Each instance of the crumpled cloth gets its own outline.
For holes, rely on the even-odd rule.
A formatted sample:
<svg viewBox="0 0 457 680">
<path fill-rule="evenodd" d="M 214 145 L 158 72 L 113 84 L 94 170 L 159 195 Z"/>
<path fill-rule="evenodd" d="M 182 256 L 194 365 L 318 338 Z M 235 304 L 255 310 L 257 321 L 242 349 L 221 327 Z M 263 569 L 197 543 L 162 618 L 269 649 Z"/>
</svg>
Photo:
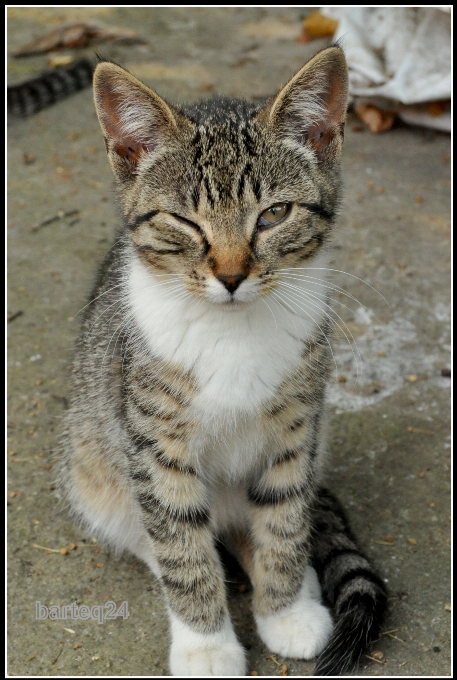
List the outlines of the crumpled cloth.
<svg viewBox="0 0 457 680">
<path fill-rule="evenodd" d="M 372 103 L 382 108 L 394 111 L 406 122 L 427 126 L 446 131 L 451 130 L 451 113 L 444 103 L 441 107 L 427 107 L 432 102 L 444 102 L 451 99 L 451 7 L 373 8 L 355 7 L 351 8 L 323 7 L 321 13 L 339 22 L 333 40 L 339 40 L 346 54 L 349 70 L 349 92 L 354 103 L 361 101 Z"/>
</svg>

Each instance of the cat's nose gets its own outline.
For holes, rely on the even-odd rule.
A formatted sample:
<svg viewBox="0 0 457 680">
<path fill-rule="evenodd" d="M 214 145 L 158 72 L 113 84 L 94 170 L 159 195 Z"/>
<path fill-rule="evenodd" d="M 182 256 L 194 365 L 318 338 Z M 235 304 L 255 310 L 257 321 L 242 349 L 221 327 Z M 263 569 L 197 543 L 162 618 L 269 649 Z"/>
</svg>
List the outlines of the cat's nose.
<svg viewBox="0 0 457 680">
<path fill-rule="evenodd" d="M 236 290 L 243 280 L 247 278 L 248 277 L 244 274 L 229 275 L 219 274 L 216 278 L 225 286 L 229 293 L 233 294 Z"/>
</svg>

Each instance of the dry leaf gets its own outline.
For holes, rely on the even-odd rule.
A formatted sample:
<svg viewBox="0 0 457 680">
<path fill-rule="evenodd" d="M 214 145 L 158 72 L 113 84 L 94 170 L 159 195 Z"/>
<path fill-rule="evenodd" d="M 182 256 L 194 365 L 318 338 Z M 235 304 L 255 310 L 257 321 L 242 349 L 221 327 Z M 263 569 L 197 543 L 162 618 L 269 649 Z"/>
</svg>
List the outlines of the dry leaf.
<svg viewBox="0 0 457 680">
<path fill-rule="evenodd" d="M 19 57 L 48 52 L 55 49 L 64 48 L 77 48 L 86 47 L 93 40 L 102 41 L 116 39 L 132 39 L 136 37 L 136 32 L 132 30 L 106 26 L 83 22 L 73 22 L 62 24 L 58 27 L 33 41 L 14 53 L 14 56 Z"/>
<path fill-rule="evenodd" d="M 338 21 L 325 16 L 317 10 L 308 15 L 303 21 L 303 32 L 300 38 L 300 42 L 308 42 L 315 39 L 325 37 L 331 37 L 334 33 L 338 25 Z"/>
<path fill-rule="evenodd" d="M 359 119 L 363 121 L 373 133 L 378 133 L 383 132 L 391 128 L 395 119 L 395 114 L 391 112 L 382 110 L 371 104 L 360 103 L 355 107 L 355 112 Z"/>
<path fill-rule="evenodd" d="M 445 111 L 450 109 L 451 104 L 450 100 L 440 100 L 432 102 L 428 105 L 428 111 L 431 115 L 436 117 L 441 115 Z"/>
</svg>

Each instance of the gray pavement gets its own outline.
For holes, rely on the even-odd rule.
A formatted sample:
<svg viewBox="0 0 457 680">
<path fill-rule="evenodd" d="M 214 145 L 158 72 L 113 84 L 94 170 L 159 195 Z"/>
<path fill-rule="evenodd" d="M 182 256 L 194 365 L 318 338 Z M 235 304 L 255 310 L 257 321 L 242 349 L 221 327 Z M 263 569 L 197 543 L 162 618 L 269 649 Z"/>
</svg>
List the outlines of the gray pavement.
<svg viewBox="0 0 457 680">
<path fill-rule="evenodd" d="M 390 593 L 390 611 L 382 634 L 360 666 L 359 676 L 450 676 L 450 437 L 449 378 L 440 374 L 449 367 L 450 319 L 450 136 L 401 125 L 378 137 L 362 130 L 349 115 L 344 156 L 345 201 L 333 247 L 334 282 L 354 298 L 335 292 L 336 308 L 355 342 L 350 346 L 341 331 L 335 341 L 335 371 L 330 390 L 328 483 L 346 507 L 356 534 L 385 577 Z M 83 307 L 97 267 L 112 238 L 118 219 L 113 201 L 112 180 L 89 90 L 13 126 L 8 129 L 9 202 L 8 207 L 9 279 L 8 316 L 16 316 L 9 324 L 8 496 L 9 528 L 9 666 L 9 675 L 167 676 L 167 619 L 158 584 L 145 567 L 130 556 L 115 557 L 72 523 L 53 493 L 52 451 L 56 444 L 66 398 L 79 310 Z M 98 51 L 126 66 L 171 101 L 191 101 L 217 92 L 254 98 L 271 94 L 325 42 L 297 43 L 301 16 L 311 8 L 243 9 L 11 8 L 8 27 L 10 52 L 60 21 L 82 18 L 135 29 L 147 42 L 142 45 L 100 44 Z M 232 574 L 231 606 L 239 637 L 249 650 L 249 667 L 253 675 L 311 675 L 314 664 L 271 657 L 254 632 L 247 584 Z M 100 624 L 93 620 L 36 620 L 36 603 L 102 605 L 109 601 L 128 602 L 130 616 Z M 45 56 L 20 60 L 7 59 L 11 83 L 41 71 L 47 65 Z M 76 210 L 80 212 L 32 230 L 45 217 Z M 79 546 L 64 556 L 57 551 L 72 544 Z M 52 554 L 36 546 L 53 548 Z"/>
</svg>

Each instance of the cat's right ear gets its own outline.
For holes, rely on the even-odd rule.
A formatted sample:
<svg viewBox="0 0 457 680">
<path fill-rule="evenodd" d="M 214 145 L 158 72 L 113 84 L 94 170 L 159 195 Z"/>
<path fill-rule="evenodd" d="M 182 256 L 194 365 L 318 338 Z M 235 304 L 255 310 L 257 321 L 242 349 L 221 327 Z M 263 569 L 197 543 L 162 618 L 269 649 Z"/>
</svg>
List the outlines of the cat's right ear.
<svg viewBox="0 0 457 680">
<path fill-rule="evenodd" d="M 348 78 L 346 61 L 343 50 L 337 45 L 332 45 L 316 54 L 280 91 L 277 96 L 270 101 L 258 116 L 259 122 L 270 127 L 274 134 L 278 134 L 299 147 L 305 146 L 313 151 L 316 157 L 320 161 L 336 157 L 341 150 L 348 97 Z"/>
<path fill-rule="evenodd" d="M 163 148 L 176 131 L 177 125 L 174 114 L 166 102 L 134 76 L 118 65 L 108 62 L 102 62 L 96 66 L 94 74 L 94 100 L 98 117 L 103 133 L 110 162 L 116 176 L 124 182 L 135 177 L 138 165 L 145 154 L 156 152 Z"/>
</svg>

